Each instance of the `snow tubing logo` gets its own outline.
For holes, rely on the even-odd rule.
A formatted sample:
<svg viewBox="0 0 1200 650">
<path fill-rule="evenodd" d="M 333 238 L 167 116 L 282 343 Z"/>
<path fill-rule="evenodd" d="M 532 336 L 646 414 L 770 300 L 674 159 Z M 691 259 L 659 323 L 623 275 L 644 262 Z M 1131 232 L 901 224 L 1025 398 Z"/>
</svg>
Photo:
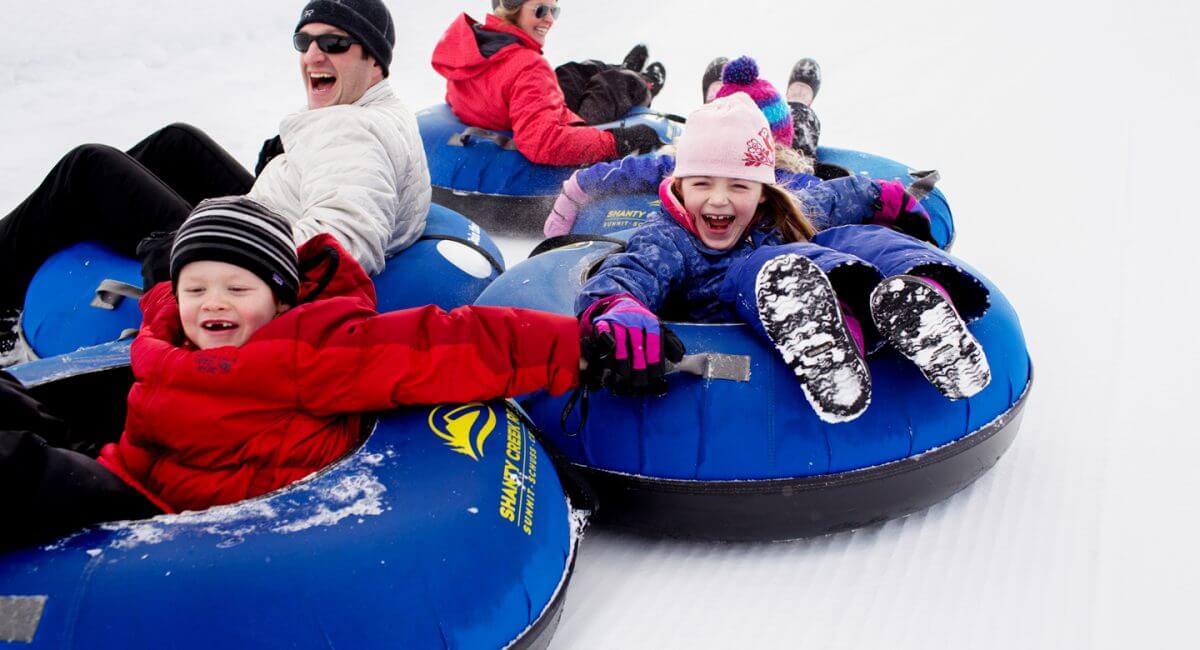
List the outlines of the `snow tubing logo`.
<svg viewBox="0 0 1200 650">
<path fill-rule="evenodd" d="M 478 462 L 484 455 L 483 450 L 486 440 L 494 431 L 497 419 L 493 410 L 485 404 L 477 402 L 461 405 L 450 405 L 437 407 L 430 412 L 429 423 L 431 430 L 453 450 Z"/>
</svg>

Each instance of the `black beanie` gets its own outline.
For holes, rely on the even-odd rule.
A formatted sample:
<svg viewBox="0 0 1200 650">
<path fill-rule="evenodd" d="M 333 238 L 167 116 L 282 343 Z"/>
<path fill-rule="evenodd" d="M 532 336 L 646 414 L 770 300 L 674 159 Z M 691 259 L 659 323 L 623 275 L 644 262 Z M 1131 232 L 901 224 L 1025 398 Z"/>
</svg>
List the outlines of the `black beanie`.
<svg viewBox="0 0 1200 650">
<path fill-rule="evenodd" d="M 342 29 L 361 43 L 366 52 L 380 64 L 384 78 L 388 76 L 396 37 L 394 25 L 390 12 L 381 0 L 311 0 L 303 9 L 296 31 L 305 25 L 312 23 L 323 23 Z"/>
<path fill-rule="evenodd" d="M 177 232 L 171 253 L 170 270 L 173 291 L 177 289 L 179 274 L 184 266 L 194 261 L 220 261 L 244 268 L 263 280 L 282 303 L 296 305 L 299 285 L 298 261 L 291 224 L 288 220 L 246 197 L 235 196 L 204 200 L 193 211 Z"/>
</svg>

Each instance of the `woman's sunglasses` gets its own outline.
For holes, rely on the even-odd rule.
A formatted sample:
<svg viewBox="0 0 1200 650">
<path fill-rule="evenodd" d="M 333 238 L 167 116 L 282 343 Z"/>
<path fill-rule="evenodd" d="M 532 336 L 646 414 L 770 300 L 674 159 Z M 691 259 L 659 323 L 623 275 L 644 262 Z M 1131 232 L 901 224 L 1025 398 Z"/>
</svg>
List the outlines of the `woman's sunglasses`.
<svg viewBox="0 0 1200 650">
<path fill-rule="evenodd" d="M 358 42 L 348 36 L 333 34 L 312 35 L 302 32 L 298 32 L 293 35 L 293 44 L 296 50 L 302 53 L 307 52 L 311 43 L 315 41 L 320 51 L 327 54 L 339 54 L 348 51 L 352 45 Z"/>
<path fill-rule="evenodd" d="M 547 14 L 551 15 L 554 19 L 558 19 L 561 9 L 560 7 L 543 4 L 539 4 L 535 6 L 534 13 L 536 19 L 541 20 L 545 18 Z"/>
</svg>

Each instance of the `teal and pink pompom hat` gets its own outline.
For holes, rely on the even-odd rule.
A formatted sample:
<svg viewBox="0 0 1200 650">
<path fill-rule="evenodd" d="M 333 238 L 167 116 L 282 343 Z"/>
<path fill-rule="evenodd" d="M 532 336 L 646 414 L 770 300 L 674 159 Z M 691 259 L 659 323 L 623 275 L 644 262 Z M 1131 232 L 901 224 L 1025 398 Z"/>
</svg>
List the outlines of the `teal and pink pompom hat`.
<svg viewBox="0 0 1200 650">
<path fill-rule="evenodd" d="M 774 86 L 769 82 L 759 77 L 759 69 L 755 60 L 747 56 L 742 56 L 726 64 L 722 74 L 722 85 L 714 97 L 720 98 L 742 91 L 751 97 L 766 117 L 775 141 L 788 147 L 792 145 L 794 137 L 793 120 L 790 107 Z"/>
</svg>

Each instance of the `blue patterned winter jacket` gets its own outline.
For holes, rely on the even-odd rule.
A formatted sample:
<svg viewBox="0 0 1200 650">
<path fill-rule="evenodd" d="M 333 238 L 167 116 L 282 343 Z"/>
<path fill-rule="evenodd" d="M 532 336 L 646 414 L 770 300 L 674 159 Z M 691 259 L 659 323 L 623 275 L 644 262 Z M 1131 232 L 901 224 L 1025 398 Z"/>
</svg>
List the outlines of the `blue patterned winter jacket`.
<svg viewBox="0 0 1200 650">
<path fill-rule="evenodd" d="M 608 257 L 594 276 L 585 283 L 575 305 L 577 315 L 597 299 L 621 293 L 630 293 L 655 313 L 669 318 L 700 322 L 735 322 L 738 318 L 732 306 L 721 301 L 718 296 L 723 279 L 733 261 L 749 255 L 760 246 L 783 244 L 782 236 L 773 228 L 765 225 L 750 229 L 738 244 L 727 250 L 716 250 L 707 247 L 678 221 L 687 214 L 665 185 L 659 195 L 663 200 L 663 211 L 655 214 L 629 238 L 625 251 Z M 800 192 L 797 196 L 817 230 L 843 225 L 870 223 L 876 211 L 880 188 L 866 176 L 850 176 L 820 183 Z"/>
</svg>

